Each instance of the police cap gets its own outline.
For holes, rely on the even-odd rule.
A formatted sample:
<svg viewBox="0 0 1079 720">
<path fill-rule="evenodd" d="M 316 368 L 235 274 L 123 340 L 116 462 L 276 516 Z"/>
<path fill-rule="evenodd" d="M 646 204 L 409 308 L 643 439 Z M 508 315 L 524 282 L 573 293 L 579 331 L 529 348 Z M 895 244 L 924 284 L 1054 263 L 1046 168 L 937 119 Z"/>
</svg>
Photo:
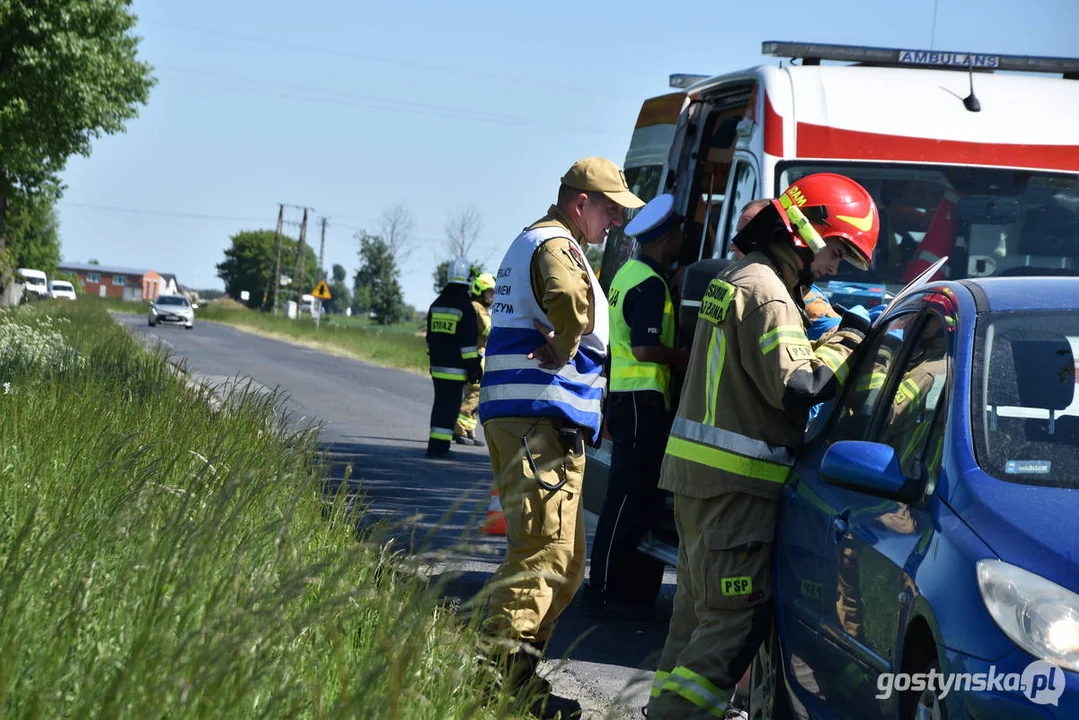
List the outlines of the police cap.
<svg viewBox="0 0 1079 720">
<path fill-rule="evenodd" d="M 647 244 L 661 238 L 677 224 L 678 216 L 674 209 L 674 196 L 668 193 L 657 196 L 646 204 L 630 221 L 625 228 L 625 235 L 635 238 L 638 243 Z"/>
</svg>

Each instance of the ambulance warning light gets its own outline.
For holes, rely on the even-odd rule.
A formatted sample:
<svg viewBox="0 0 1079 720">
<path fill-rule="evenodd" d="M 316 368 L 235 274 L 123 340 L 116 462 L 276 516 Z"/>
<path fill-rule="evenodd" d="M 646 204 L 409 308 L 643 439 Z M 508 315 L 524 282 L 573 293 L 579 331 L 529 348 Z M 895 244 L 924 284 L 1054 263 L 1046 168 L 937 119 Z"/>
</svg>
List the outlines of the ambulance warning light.
<svg viewBox="0 0 1079 720">
<path fill-rule="evenodd" d="M 804 65 L 819 65 L 822 60 L 851 62 L 882 66 L 957 69 L 1020 71 L 1063 74 L 1065 78 L 1079 79 L 1079 58 L 1005 55 L 917 49 L 889 48 L 797 42 L 767 41 L 762 43 L 762 54 L 784 58 L 800 58 Z"/>
</svg>

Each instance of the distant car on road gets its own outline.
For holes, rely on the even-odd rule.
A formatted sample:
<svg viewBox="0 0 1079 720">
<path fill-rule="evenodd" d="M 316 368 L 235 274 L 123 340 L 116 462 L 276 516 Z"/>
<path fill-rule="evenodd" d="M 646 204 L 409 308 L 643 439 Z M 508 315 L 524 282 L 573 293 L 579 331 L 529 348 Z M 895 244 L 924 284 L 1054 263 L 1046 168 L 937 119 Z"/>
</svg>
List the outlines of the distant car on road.
<svg viewBox="0 0 1079 720">
<path fill-rule="evenodd" d="M 157 323 L 182 325 L 187 329 L 193 329 L 194 313 L 195 307 L 182 295 L 162 295 L 150 303 L 148 318 L 148 325 L 153 328 Z"/>
<path fill-rule="evenodd" d="M 76 295 L 73 284 L 67 281 L 55 280 L 50 283 L 49 290 L 49 296 L 55 299 L 63 299 L 76 300 Z"/>
</svg>

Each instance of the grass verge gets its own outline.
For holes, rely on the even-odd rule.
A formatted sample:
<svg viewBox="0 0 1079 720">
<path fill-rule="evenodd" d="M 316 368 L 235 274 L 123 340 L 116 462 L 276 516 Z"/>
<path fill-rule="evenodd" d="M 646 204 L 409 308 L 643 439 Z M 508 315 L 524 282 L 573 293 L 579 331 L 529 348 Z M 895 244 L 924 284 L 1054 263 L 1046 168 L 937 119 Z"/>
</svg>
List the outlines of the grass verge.
<svg viewBox="0 0 1079 720">
<path fill-rule="evenodd" d="M 326 351 L 339 355 L 425 375 L 429 373 L 429 363 L 422 329 L 416 325 L 381 326 L 364 324 L 356 319 L 325 315 L 317 329 L 309 315 L 292 321 L 283 314 L 277 316 L 248 309 L 233 301 L 216 301 L 201 306 L 196 313 L 197 320 L 210 320 L 220 322 L 267 337 Z"/>
<path fill-rule="evenodd" d="M 478 636 L 407 573 L 383 545 L 358 538 L 341 502 L 325 503 L 313 432 L 291 432 L 275 410 L 273 396 L 240 395 L 211 412 L 206 394 L 194 396 L 161 355 L 144 351 L 100 306 L 70 302 L 0 312 L 0 672 L 0 717 L 283 717 L 446 718 L 486 716 L 496 711 L 481 708 L 481 690 L 490 673 L 477 656 Z"/>
</svg>

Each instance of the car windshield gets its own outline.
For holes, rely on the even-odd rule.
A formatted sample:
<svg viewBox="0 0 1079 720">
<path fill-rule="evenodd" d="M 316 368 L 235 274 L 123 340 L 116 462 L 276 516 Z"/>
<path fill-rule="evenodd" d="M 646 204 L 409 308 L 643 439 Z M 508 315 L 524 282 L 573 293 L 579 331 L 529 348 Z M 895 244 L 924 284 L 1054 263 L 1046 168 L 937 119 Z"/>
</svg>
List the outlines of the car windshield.
<svg viewBox="0 0 1079 720">
<path fill-rule="evenodd" d="M 54 282 L 51 287 L 55 290 L 72 290 L 73 286 L 71 284 L 63 282 Z"/>
<path fill-rule="evenodd" d="M 854 178 L 872 194 L 880 211 L 881 231 L 870 271 L 864 273 L 845 263 L 831 281 L 882 284 L 894 293 L 939 257 L 949 256 L 944 275 L 951 278 L 1021 275 L 1079 275 L 1079 179 L 1076 175 L 965 166 L 937 166 L 892 164 L 822 163 L 782 165 L 777 173 L 777 194 L 802 177 L 816 172 L 837 172 Z"/>
<path fill-rule="evenodd" d="M 24 284 L 28 285 L 39 286 L 43 286 L 46 284 L 44 278 L 34 277 L 25 277 L 24 280 Z"/>
<path fill-rule="evenodd" d="M 1079 402 L 1075 391 L 1079 367 L 1079 313 L 1016 312 L 1012 313 L 988 313 L 979 317 L 972 377 L 972 413 L 975 454 L 980 467 L 987 473 L 1003 480 L 1027 484 L 1079 488 Z"/>
<path fill-rule="evenodd" d="M 158 305 L 164 305 L 185 306 L 189 305 L 186 299 L 182 297 L 170 296 L 163 296 L 158 298 L 155 302 Z"/>
</svg>

